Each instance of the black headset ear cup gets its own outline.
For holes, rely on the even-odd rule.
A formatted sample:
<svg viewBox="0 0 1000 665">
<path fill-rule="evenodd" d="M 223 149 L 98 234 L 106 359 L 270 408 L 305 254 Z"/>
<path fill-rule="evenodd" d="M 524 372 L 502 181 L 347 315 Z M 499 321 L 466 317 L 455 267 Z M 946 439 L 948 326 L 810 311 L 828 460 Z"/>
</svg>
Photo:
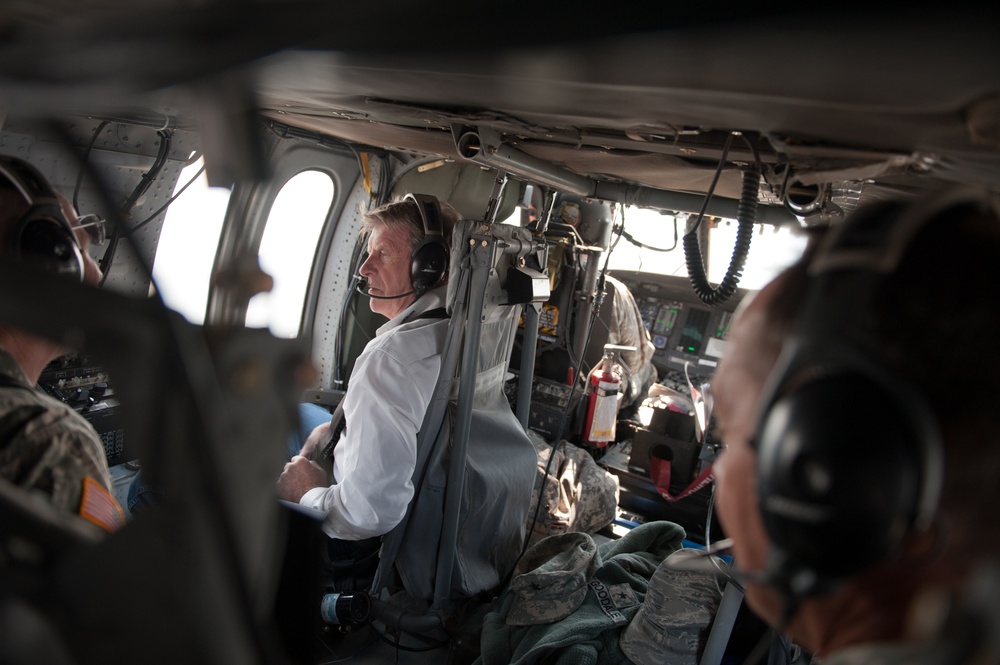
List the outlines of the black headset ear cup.
<svg viewBox="0 0 1000 665">
<path fill-rule="evenodd" d="M 440 205 L 436 197 L 420 194 L 408 194 L 404 200 L 412 201 L 417 207 L 421 220 L 424 237 L 411 254 L 411 280 L 414 290 L 421 293 L 435 286 L 449 269 L 450 253 L 444 238 Z"/>
<path fill-rule="evenodd" d="M 779 398 L 767 412 L 757 439 L 759 492 L 764 525 L 775 547 L 796 563 L 832 580 L 862 569 L 885 557 L 911 526 L 921 490 L 922 462 L 904 411 L 886 388 L 862 374 L 848 372 L 820 377 Z"/>
<path fill-rule="evenodd" d="M 414 289 L 420 292 L 425 291 L 437 284 L 448 269 L 449 261 L 449 253 L 441 236 L 437 235 L 426 236 L 411 254 L 411 279 Z"/>
<path fill-rule="evenodd" d="M 72 229 L 64 219 L 46 215 L 39 215 L 37 210 L 31 210 L 19 223 L 13 234 L 13 251 L 16 256 L 40 266 L 48 271 L 83 281 L 84 275 L 84 262 L 81 249 Z"/>
<path fill-rule="evenodd" d="M 56 193 L 37 169 L 29 163 L 14 157 L 0 156 L 0 173 L 21 196 L 28 206 L 28 210 L 15 225 L 9 237 L 8 250 L 15 256 L 40 265 L 45 269 L 58 274 L 70 276 L 80 281 L 84 280 L 84 261 L 82 251 L 73 229 L 65 217 Z"/>
</svg>

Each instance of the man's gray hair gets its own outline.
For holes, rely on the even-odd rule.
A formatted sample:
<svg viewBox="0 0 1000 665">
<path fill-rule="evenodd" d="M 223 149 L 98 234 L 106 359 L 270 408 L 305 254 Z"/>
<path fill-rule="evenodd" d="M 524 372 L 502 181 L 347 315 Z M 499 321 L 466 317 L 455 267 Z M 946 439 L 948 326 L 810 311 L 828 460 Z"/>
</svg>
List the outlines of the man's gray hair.
<svg viewBox="0 0 1000 665">
<path fill-rule="evenodd" d="M 423 225 L 417 204 L 411 200 L 398 200 L 383 205 L 364 214 L 361 229 L 361 235 L 366 235 L 376 228 L 381 227 L 403 229 L 406 233 L 408 244 L 411 250 L 415 248 L 424 237 Z M 445 202 L 440 202 L 441 213 L 442 233 L 445 243 L 450 247 L 452 231 L 455 225 L 460 220 L 460 214 L 449 204 Z"/>
</svg>

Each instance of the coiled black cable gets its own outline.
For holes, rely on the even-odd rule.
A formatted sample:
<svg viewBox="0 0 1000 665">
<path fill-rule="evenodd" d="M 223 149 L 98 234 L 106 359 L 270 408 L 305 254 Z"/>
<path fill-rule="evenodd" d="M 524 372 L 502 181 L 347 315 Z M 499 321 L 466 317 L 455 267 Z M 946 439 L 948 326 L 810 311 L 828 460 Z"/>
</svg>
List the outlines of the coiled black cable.
<svg viewBox="0 0 1000 665">
<path fill-rule="evenodd" d="M 733 253 L 727 273 L 718 287 L 713 288 L 708 281 L 696 228 L 683 236 L 683 245 L 689 277 L 694 290 L 702 302 L 712 306 L 724 303 L 736 292 L 749 250 L 756 218 L 759 191 L 760 173 L 756 165 L 746 169 L 743 173 L 742 189 L 737 212 L 738 229 Z"/>
</svg>

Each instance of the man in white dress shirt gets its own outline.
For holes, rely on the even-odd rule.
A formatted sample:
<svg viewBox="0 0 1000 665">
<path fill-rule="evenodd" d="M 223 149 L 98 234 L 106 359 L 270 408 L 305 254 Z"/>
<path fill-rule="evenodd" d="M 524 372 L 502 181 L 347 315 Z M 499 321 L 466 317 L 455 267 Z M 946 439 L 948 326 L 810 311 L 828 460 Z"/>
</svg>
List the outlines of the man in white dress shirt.
<svg viewBox="0 0 1000 665">
<path fill-rule="evenodd" d="M 357 359 L 343 403 L 344 426 L 332 447 L 329 422 L 315 428 L 301 451 L 286 464 L 277 484 L 280 498 L 324 512 L 323 531 L 330 537 L 329 554 L 334 586 L 343 591 L 365 587 L 375 569 L 381 537 L 400 522 L 414 493 L 411 477 L 416 463 L 417 436 L 439 373 L 448 325 L 446 306 L 449 236 L 460 215 L 450 206 L 427 196 L 411 195 L 366 214 L 362 230 L 367 236 L 367 256 L 360 269 L 361 276 L 366 280 L 371 310 L 388 318 Z M 332 451 L 332 478 L 313 458 Z"/>
</svg>

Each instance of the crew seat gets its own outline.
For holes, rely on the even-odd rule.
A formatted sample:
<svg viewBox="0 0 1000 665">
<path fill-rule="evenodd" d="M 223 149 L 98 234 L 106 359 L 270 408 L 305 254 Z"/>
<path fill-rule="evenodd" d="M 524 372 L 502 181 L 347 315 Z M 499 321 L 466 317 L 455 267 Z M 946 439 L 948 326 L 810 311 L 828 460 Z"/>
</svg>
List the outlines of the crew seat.
<svg viewBox="0 0 1000 665">
<path fill-rule="evenodd" d="M 528 229 L 463 220 L 454 228 L 448 296 L 449 327 L 440 376 L 418 437 L 417 462 L 413 478 L 415 494 L 401 523 L 384 537 L 378 570 L 371 591 L 376 596 L 386 588 L 401 587 L 411 598 L 429 602 L 432 622 L 420 625 L 441 625 L 458 602 L 499 586 L 515 565 L 526 536 L 525 526 L 536 470 L 536 451 L 510 406 L 503 389 L 522 306 L 511 302 L 506 283 L 509 268 L 534 245 Z"/>
</svg>

